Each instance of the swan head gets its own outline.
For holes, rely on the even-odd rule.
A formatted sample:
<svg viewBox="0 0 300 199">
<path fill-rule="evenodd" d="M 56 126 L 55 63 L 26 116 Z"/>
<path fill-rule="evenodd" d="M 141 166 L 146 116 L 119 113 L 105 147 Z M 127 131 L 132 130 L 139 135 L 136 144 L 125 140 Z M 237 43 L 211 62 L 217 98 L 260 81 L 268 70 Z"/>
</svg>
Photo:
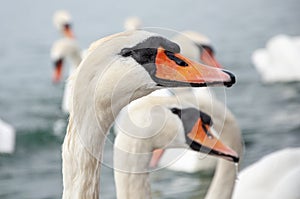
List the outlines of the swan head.
<svg viewBox="0 0 300 199">
<path fill-rule="evenodd" d="M 192 59 L 198 60 L 207 65 L 219 68 L 223 68 L 221 64 L 219 63 L 215 57 L 215 52 L 210 39 L 206 36 L 197 32 L 191 31 L 184 31 L 174 37 L 172 40 L 178 43 L 182 48 L 182 53 Z"/>
<path fill-rule="evenodd" d="M 165 122 L 164 126 L 161 133 L 163 136 L 156 140 L 155 150 L 153 154 L 152 158 L 150 162 L 150 167 L 156 167 L 162 154 L 163 154 L 165 148 L 173 148 L 180 147 L 185 148 L 199 152 L 214 156 L 220 157 L 227 160 L 234 162 L 239 162 L 239 157 L 237 153 L 229 147 L 222 142 L 216 132 L 213 128 L 213 123 L 211 117 L 207 114 L 196 108 L 192 107 L 178 108 L 180 107 L 170 106 L 169 110 L 172 114 L 171 116 L 170 112 L 168 118 L 173 118 L 171 122 Z M 177 125 L 177 132 L 173 127 Z"/>
<path fill-rule="evenodd" d="M 198 87 L 210 85 L 221 85 L 230 86 L 235 83 L 235 77 L 230 72 L 203 65 L 193 61 L 181 55 L 179 46 L 175 43 L 157 34 L 139 30 L 120 33 L 103 38 L 93 43 L 88 50 L 87 55 L 82 61 L 78 68 L 71 79 L 73 88 L 73 92 L 74 102 L 73 107 L 82 114 L 92 104 L 100 109 L 95 112 L 102 112 L 99 115 L 117 115 L 120 110 L 131 101 L 148 94 L 155 90 L 165 87 Z M 110 113 L 104 113 L 103 109 L 106 109 Z M 93 96 L 93 98 L 86 98 L 86 96 Z"/>
<path fill-rule="evenodd" d="M 141 19 L 135 16 L 133 16 L 131 17 L 126 18 L 126 19 L 124 23 L 124 29 L 128 31 L 133 30 L 141 29 L 142 27 L 142 21 L 140 20 Z"/>
<path fill-rule="evenodd" d="M 53 82 L 56 83 L 60 81 L 62 76 L 62 72 L 63 66 L 67 58 L 70 58 L 71 61 L 76 62 L 72 64 L 77 64 L 76 61 L 78 58 L 78 56 L 80 60 L 80 51 L 79 47 L 77 43 L 74 39 L 67 38 L 63 38 L 58 40 L 52 45 L 51 52 L 51 58 L 54 64 Z"/>
<path fill-rule="evenodd" d="M 222 158 L 234 162 L 238 162 L 239 158 L 238 154 L 220 140 L 218 135 L 213 128 L 213 123 L 211 117 L 194 106 L 185 102 L 179 103 L 175 97 L 165 97 L 147 96 L 132 102 L 127 108 L 122 110 L 120 116 L 115 123 L 115 129 L 118 134 L 116 139 L 115 146 L 121 151 L 126 151 L 137 154 L 135 155 L 153 153 L 149 165 L 152 168 L 156 167 L 163 153 L 164 149 L 173 148 L 183 148 Z"/>
<path fill-rule="evenodd" d="M 126 67 L 131 69 L 135 68 L 140 71 L 140 76 L 143 80 L 150 79 L 144 77 L 146 76 L 152 78 L 152 83 L 157 86 L 170 87 L 183 87 L 187 86 L 198 87 L 219 84 L 227 86 L 230 86 L 235 83 L 235 77 L 230 72 L 209 67 L 191 60 L 180 54 L 180 48 L 176 43 L 172 42 L 157 34 L 139 30 L 135 30 L 114 35 L 100 40 L 93 44 L 89 52 L 93 51 L 93 53 L 87 53 L 91 55 L 87 60 L 95 59 L 96 55 L 101 61 L 100 54 L 107 56 L 114 59 L 114 63 L 110 65 L 118 65 L 118 70 L 120 71 Z M 136 75 L 135 78 L 139 78 Z"/>
<path fill-rule="evenodd" d="M 68 11 L 62 10 L 58 10 L 60 11 L 56 11 L 53 16 L 53 22 L 55 27 L 60 31 L 61 31 L 64 36 L 70 38 L 74 38 L 74 37 L 71 26 L 72 22 L 72 20 L 71 16 Z"/>
</svg>

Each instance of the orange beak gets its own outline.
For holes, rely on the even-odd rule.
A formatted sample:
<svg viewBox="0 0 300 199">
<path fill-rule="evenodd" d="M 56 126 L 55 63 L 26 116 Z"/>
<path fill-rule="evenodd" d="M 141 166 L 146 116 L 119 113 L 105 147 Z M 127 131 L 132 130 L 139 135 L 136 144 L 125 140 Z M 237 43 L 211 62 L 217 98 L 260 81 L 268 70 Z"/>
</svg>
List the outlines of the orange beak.
<svg viewBox="0 0 300 199">
<path fill-rule="evenodd" d="M 198 119 L 198 120 L 192 129 L 187 135 L 187 137 L 191 140 L 188 140 L 192 143 L 189 143 L 191 148 L 195 150 L 213 155 L 226 159 L 233 162 L 238 162 L 239 160 L 238 154 L 233 150 L 229 147 L 224 144 L 211 133 L 210 132 L 210 126 L 202 123 L 201 119 Z"/>
<path fill-rule="evenodd" d="M 214 67 L 210 67 L 193 61 L 185 57 L 178 53 L 170 53 L 162 48 L 157 48 L 157 54 L 155 62 L 156 64 L 156 72 L 155 76 L 159 81 L 163 81 L 165 83 L 169 83 L 166 81 L 173 82 L 180 82 L 184 86 L 196 86 L 219 85 L 224 85 L 230 87 L 235 83 L 235 78 L 233 74 L 227 71 L 218 69 Z M 172 86 L 172 84 L 169 85 Z"/>
<path fill-rule="evenodd" d="M 60 59 L 59 60 L 55 62 L 55 67 L 53 75 L 53 83 L 58 83 L 61 79 L 62 75 L 63 61 L 64 60 Z"/>
<path fill-rule="evenodd" d="M 158 164 L 160 159 L 161 159 L 162 156 L 164 152 L 164 149 L 157 149 L 153 151 L 151 159 L 149 165 L 150 168 L 154 168 L 157 167 Z"/>
<path fill-rule="evenodd" d="M 202 60 L 204 64 L 209 65 L 207 66 L 211 66 L 222 69 L 223 68 L 222 66 L 215 58 L 212 51 L 208 51 L 204 49 L 202 53 L 201 52 L 200 60 Z"/>
<path fill-rule="evenodd" d="M 68 24 L 67 23 L 64 27 L 63 33 L 65 37 L 72 38 L 74 38 L 74 34 L 73 33 L 70 25 Z"/>
</svg>

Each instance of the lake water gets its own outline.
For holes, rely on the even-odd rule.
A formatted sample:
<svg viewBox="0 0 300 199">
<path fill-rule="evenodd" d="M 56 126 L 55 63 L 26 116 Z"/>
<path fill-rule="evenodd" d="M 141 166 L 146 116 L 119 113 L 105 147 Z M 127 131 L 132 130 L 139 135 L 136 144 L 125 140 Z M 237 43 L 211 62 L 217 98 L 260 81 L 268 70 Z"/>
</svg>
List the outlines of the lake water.
<svg viewBox="0 0 300 199">
<path fill-rule="evenodd" d="M 252 51 L 263 46 L 270 37 L 282 33 L 293 35 L 300 35 L 300 2 L 296 0 L 265 0 L 239 1 L 235 0 L 221 1 L 188 0 L 186 1 L 154 0 L 147 2 L 135 0 L 131 1 L 84 1 L 80 0 L 75 2 L 54 0 L 50 1 L 22 0 L 22 1 L 11 0 L 2 2 L 0 9 L 0 118 L 15 126 L 17 130 L 17 143 L 16 152 L 12 155 L 0 155 L 0 199 L 9 199 L 25 198 L 36 199 L 52 199 L 61 197 L 62 189 L 61 162 L 61 146 L 63 135 L 57 135 L 54 130 L 60 124 L 64 125 L 67 117 L 60 111 L 60 104 L 64 85 L 54 86 L 51 82 L 52 65 L 49 54 L 52 43 L 60 36 L 52 24 L 52 14 L 58 9 L 68 9 L 73 17 L 75 33 L 82 47 L 86 48 L 92 41 L 109 34 L 122 31 L 124 19 L 128 16 L 137 15 L 142 19 L 145 26 L 164 27 L 180 31 L 189 29 L 204 33 L 210 37 L 217 51 L 217 57 L 219 61 L 236 75 L 238 80 L 235 86 L 226 90 L 226 101 L 228 106 L 236 116 L 242 129 L 246 145 L 245 157 L 241 167 L 249 165 L 263 156 L 276 150 L 288 147 L 295 147 L 300 145 L 300 83 L 296 83 L 265 85 L 260 82 L 259 76 L 252 66 L 250 58 Z M 154 198 L 202 198 L 207 188 L 211 175 L 206 173 L 186 174 L 162 170 L 153 174 L 152 179 L 152 186 Z M 102 190 L 101 195 L 106 199 L 115 198 L 115 193 L 112 169 L 103 167 L 101 182 Z"/>
</svg>

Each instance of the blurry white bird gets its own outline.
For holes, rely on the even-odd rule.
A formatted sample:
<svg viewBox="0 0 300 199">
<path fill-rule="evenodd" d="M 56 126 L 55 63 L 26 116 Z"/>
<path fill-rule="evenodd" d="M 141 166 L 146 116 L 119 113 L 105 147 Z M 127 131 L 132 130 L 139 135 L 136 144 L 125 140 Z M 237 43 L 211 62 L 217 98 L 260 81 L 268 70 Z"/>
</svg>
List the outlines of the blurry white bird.
<svg viewBox="0 0 300 199">
<path fill-rule="evenodd" d="M 277 35 L 268 41 L 265 48 L 261 49 L 255 50 L 252 55 L 252 61 L 256 69 L 260 75 L 263 82 L 269 83 L 276 82 L 281 82 L 300 81 L 300 61 L 299 57 L 300 53 L 300 37 L 293 37 L 286 35 Z"/>
<path fill-rule="evenodd" d="M 202 86 L 215 84 L 231 86 L 234 82 L 234 77 L 230 72 L 205 66 L 190 60 L 179 54 L 180 49 L 178 45 L 156 34 L 143 31 L 131 31 L 121 33 L 106 37 L 97 41 L 91 45 L 87 57 L 83 60 L 78 68 L 71 77 L 73 105 L 71 106 L 69 123 L 62 150 L 63 168 L 63 183 L 64 187 L 63 196 L 64 199 L 83 198 L 99 198 L 99 178 L 100 174 L 103 144 L 109 129 L 120 110 L 130 102 L 164 86 L 174 87 L 179 86 Z"/>
<path fill-rule="evenodd" d="M 280 199 L 284 198 L 291 199 L 300 199 L 300 148 L 288 148 L 278 151 L 277 151 L 263 157 L 262 159 L 255 163 L 242 170 L 238 177 L 239 179 L 236 183 L 236 185 L 233 196 L 233 199 L 251 199 L 255 198 L 274 199 Z"/>
<path fill-rule="evenodd" d="M 231 192 L 232 188 L 225 191 L 225 187 L 232 185 L 236 177 L 235 172 L 235 167 L 231 171 L 229 165 L 235 165 L 231 162 L 238 162 L 239 160 L 237 153 L 225 145 L 218 139 L 216 134 L 212 127 L 213 122 L 209 115 L 201 111 L 193 105 L 186 102 L 180 101 L 174 96 L 165 97 L 147 96 L 134 101 L 121 111 L 124 118 L 118 117 L 115 123 L 115 128 L 118 132 L 115 140 L 114 151 L 114 169 L 117 194 L 117 198 L 130 199 L 151 198 L 151 192 L 149 176 L 149 165 L 153 150 L 160 148 L 182 148 L 182 151 L 194 150 L 197 155 L 200 152 L 204 153 L 204 156 L 211 155 L 218 157 L 224 158 L 218 167 L 215 181 L 210 188 L 210 191 L 219 196 L 218 198 L 226 198 L 226 192 Z M 186 164 L 192 164 L 195 162 L 186 162 Z M 228 182 L 230 183 L 222 184 L 219 182 Z M 238 136 L 235 141 L 239 142 Z M 227 175 L 232 172 L 234 175 Z"/>
<path fill-rule="evenodd" d="M 72 74 L 73 72 L 81 62 L 81 56 L 80 49 L 76 41 L 76 40 L 68 38 L 64 38 L 57 40 L 53 45 L 51 51 L 51 57 L 53 61 L 55 68 L 53 75 L 53 81 L 54 83 L 58 83 L 61 79 L 63 75 L 62 72 L 63 66 L 67 64 L 66 63 L 68 60 L 70 64 L 69 70 L 69 74 L 68 76 Z M 69 113 L 70 95 L 71 89 L 67 83 L 65 85 L 63 98 L 62 105 L 62 109 L 65 113 Z"/>
<path fill-rule="evenodd" d="M 0 119 L 0 153 L 6 153 L 10 154 L 14 152 L 15 148 L 15 137 L 16 135 L 14 127 L 6 123 Z"/>
<path fill-rule="evenodd" d="M 133 30 L 137 30 L 142 28 L 142 21 L 136 16 L 133 16 L 126 18 L 124 24 L 124 29 L 128 31 Z"/>
<path fill-rule="evenodd" d="M 72 29 L 72 20 L 71 16 L 68 11 L 64 10 L 58 10 L 60 11 L 56 11 L 53 16 L 53 22 L 55 27 L 62 33 L 64 37 L 73 38 L 74 38 L 74 35 Z"/>
</svg>

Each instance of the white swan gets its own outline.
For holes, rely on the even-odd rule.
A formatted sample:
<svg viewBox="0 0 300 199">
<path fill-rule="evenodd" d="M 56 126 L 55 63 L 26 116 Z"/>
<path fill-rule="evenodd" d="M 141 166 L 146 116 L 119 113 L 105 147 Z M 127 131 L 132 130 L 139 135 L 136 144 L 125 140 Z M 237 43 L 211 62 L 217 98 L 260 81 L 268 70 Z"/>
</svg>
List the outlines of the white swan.
<svg viewBox="0 0 300 199">
<path fill-rule="evenodd" d="M 195 106 L 179 100 L 175 96 L 165 97 L 147 96 L 134 101 L 121 112 L 124 118 L 118 118 L 115 123 L 115 128 L 118 132 L 115 142 L 114 149 L 114 170 L 117 194 L 117 198 L 124 199 L 144 199 L 151 198 L 151 190 L 148 176 L 151 170 L 148 167 L 154 149 L 179 147 L 183 148 L 181 156 L 190 148 L 196 151 L 204 152 L 206 157 L 207 154 L 225 158 L 220 164 L 223 167 L 218 167 L 216 176 L 213 184 L 210 189 L 210 199 L 225 198 L 230 198 L 227 193 L 228 191 L 231 195 L 233 183 L 236 177 L 235 173 L 236 169 L 232 162 L 238 162 L 238 156 L 236 152 L 229 148 L 216 138 L 215 133 L 211 126 L 213 122 L 207 114 L 199 110 Z M 238 136 L 232 145 L 237 148 L 240 145 Z M 224 189 L 225 186 L 232 186 L 228 190 Z M 195 162 L 186 162 L 186 164 L 192 164 Z"/>
<path fill-rule="evenodd" d="M 67 38 L 63 38 L 58 40 L 53 44 L 51 51 L 51 57 L 53 61 L 55 66 L 53 76 L 53 82 L 56 83 L 60 81 L 62 77 L 62 71 L 63 67 L 68 60 L 70 63 L 69 72 L 68 76 L 70 76 L 80 63 L 82 58 L 81 57 L 80 49 L 77 43 L 74 39 Z M 69 111 L 70 97 L 70 92 L 71 92 L 68 84 L 66 83 L 65 85 L 63 98 L 62 105 L 62 110 L 66 113 L 70 112 Z"/>
<path fill-rule="evenodd" d="M 74 38 L 74 35 L 71 27 L 72 23 L 72 19 L 71 16 L 68 11 L 64 10 L 58 10 L 60 11 L 56 11 L 53 16 L 53 23 L 56 28 L 62 33 L 64 37 L 73 38 Z"/>
<path fill-rule="evenodd" d="M 300 148 L 288 148 L 286 149 L 280 150 L 263 157 L 262 159 L 244 169 L 239 175 L 239 179 L 236 183 L 235 192 L 234 190 L 233 199 L 251 199 L 255 198 L 274 199 L 280 199 L 284 198 L 291 199 L 300 199 L 300 191 L 299 187 L 300 183 Z"/>
<path fill-rule="evenodd" d="M 230 87 L 235 81 L 234 76 L 228 72 L 204 66 L 188 59 L 179 54 L 180 49 L 178 45 L 155 34 L 143 31 L 131 31 L 113 35 L 99 40 L 90 47 L 87 57 L 82 62 L 72 78 L 72 83 L 73 89 L 72 93 L 73 99 L 70 111 L 70 117 L 66 136 L 64 141 L 62 150 L 63 168 L 63 183 L 64 187 L 63 198 L 99 198 L 99 178 L 101 165 L 102 149 L 107 132 L 114 121 L 114 116 L 125 106 L 131 101 L 148 94 L 154 90 L 159 89 L 163 86 L 202 86 L 212 84 L 224 84 Z"/>
<path fill-rule="evenodd" d="M 278 82 L 300 81 L 300 62 L 299 58 L 300 50 L 300 37 L 292 37 L 285 35 L 278 35 L 271 38 L 267 43 L 265 48 L 261 49 L 255 50 L 252 55 L 252 61 L 256 69 L 260 75 L 263 81 L 267 83 Z"/>
<path fill-rule="evenodd" d="M 230 146 L 234 143 L 230 140 L 230 136 L 237 138 L 241 144 L 241 132 L 237 122 L 234 116 L 226 106 L 215 98 L 212 92 L 205 88 L 198 88 L 193 90 L 193 92 L 185 89 L 174 89 L 166 95 L 170 95 L 175 94 L 179 98 L 185 101 L 192 103 L 199 108 L 210 115 L 215 122 L 215 127 L 218 133 L 220 134 L 223 141 Z M 198 154 L 193 151 L 188 151 L 186 152 L 181 149 L 168 149 L 163 152 L 158 150 L 154 154 L 153 160 L 151 162 L 151 166 L 156 166 L 157 163 L 161 167 L 169 166 L 167 168 L 171 170 L 191 173 L 206 170 L 210 170 L 214 169 L 217 163 L 217 159 L 213 157 L 206 157 L 201 159 Z M 182 54 L 192 59 L 201 61 L 202 63 L 219 68 L 223 67 L 218 62 L 214 56 L 214 51 L 210 40 L 204 35 L 191 31 L 185 31 L 171 39 L 180 45 Z M 164 95 L 160 89 L 155 95 Z M 241 154 L 241 149 L 233 148 Z M 171 160 L 172 164 L 168 164 Z"/>
<path fill-rule="evenodd" d="M 6 123 L 0 119 L 0 153 L 6 153 L 10 154 L 14 152 L 15 148 L 15 139 L 16 135 L 14 127 Z"/>
</svg>

